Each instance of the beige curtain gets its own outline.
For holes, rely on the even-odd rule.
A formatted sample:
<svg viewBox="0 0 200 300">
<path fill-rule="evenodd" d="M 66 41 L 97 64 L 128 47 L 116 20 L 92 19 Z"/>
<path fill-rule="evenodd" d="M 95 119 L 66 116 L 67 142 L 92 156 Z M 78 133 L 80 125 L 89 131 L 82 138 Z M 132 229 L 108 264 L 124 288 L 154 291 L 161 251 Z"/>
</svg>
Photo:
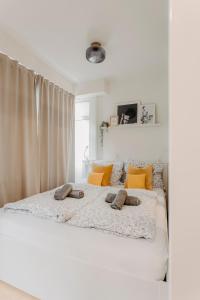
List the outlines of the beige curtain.
<svg viewBox="0 0 200 300">
<path fill-rule="evenodd" d="M 16 61 L 9 59 L 6 55 L 0 54 L 0 206 L 3 206 L 5 203 L 15 201 L 39 192 L 39 169 L 37 127 L 37 115 L 35 93 L 34 73 L 20 65 Z"/>
<path fill-rule="evenodd" d="M 70 173 L 73 155 L 74 137 L 74 96 L 38 75 L 37 78 L 37 87 L 39 98 L 39 126 L 40 160 L 40 188 L 41 192 L 48 190 L 61 185 L 70 179 Z"/>
</svg>

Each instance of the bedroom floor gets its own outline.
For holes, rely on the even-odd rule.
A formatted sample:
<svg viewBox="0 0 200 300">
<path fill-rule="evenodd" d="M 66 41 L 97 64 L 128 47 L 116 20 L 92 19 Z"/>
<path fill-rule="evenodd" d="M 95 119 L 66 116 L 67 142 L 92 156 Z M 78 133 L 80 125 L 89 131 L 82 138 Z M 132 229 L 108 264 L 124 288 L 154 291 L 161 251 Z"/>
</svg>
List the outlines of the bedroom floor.
<svg viewBox="0 0 200 300">
<path fill-rule="evenodd" d="M 27 294 L 27 293 L 24 292 L 2 281 L 0 281 L 0 300 L 39 300 L 39 299 Z"/>
</svg>

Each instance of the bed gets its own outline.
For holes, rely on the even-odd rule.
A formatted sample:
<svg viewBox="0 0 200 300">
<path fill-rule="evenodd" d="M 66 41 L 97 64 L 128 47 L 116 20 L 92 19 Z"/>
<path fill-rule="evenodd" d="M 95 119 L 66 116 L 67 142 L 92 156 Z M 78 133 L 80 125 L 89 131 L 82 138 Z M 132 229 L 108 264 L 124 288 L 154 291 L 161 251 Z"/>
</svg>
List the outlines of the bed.
<svg viewBox="0 0 200 300">
<path fill-rule="evenodd" d="M 167 300 L 167 282 L 163 281 L 167 272 L 168 252 L 168 241 L 165 194 L 162 189 L 156 189 L 152 192 L 156 194 L 158 199 L 156 209 L 156 235 L 154 239 L 134 238 L 114 235 L 102 230 L 72 226 L 69 222 L 59 223 L 49 219 L 39 218 L 27 213 L 16 213 L 0 210 L 0 247 L 1 251 L 0 260 L 0 278 L 5 281 L 43 300 L 88 300 L 92 299 L 119 300 L 130 300 L 134 299 L 145 300 Z M 98 189 L 85 184 L 74 187 L 86 190 L 94 190 Z M 49 191 L 39 196 L 52 197 L 54 191 Z M 106 189 L 117 192 L 122 186 L 115 186 Z M 105 192 L 103 187 L 98 190 Z"/>
</svg>

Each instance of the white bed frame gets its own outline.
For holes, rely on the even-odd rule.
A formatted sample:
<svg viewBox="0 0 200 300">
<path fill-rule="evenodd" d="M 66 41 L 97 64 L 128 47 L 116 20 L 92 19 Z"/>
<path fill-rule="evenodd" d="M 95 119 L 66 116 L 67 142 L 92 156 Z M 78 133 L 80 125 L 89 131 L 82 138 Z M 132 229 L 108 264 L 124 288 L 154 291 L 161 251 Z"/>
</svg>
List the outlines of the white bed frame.
<svg viewBox="0 0 200 300">
<path fill-rule="evenodd" d="M 54 260 L 51 259 L 53 254 L 51 249 L 45 251 L 41 248 L 37 248 L 30 243 L 25 242 L 19 239 L 15 239 L 0 235 L 0 240 L 0 279 L 16 287 L 25 291 L 42 300 L 132 300 L 168 300 L 168 294 L 167 282 L 157 281 L 146 281 L 138 279 L 126 274 L 117 272 L 97 266 L 87 264 L 82 261 L 76 260 L 72 258 L 66 257 L 64 261 L 58 257 Z"/>
<path fill-rule="evenodd" d="M 30 242 L 25 241 L 19 237 L 15 239 L 11 237 L 0 234 L 0 279 L 42 300 L 168 300 L 168 283 L 161 281 L 146 281 L 124 273 L 111 270 L 97 265 L 85 263 L 84 261 L 72 258 L 66 256 L 63 261 L 54 250 L 37 247 Z M 167 164 L 164 175 L 167 181 Z M 52 261 L 52 254 L 54 258 Z"/>
</svg>

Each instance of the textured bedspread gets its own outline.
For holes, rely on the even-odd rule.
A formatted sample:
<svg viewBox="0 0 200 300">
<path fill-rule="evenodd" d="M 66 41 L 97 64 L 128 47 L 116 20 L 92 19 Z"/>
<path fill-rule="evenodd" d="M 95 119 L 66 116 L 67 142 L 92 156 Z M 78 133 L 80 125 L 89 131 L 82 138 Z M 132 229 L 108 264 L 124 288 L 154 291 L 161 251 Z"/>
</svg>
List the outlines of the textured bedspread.
<svg viewBox="0 0 200 300">
<path fill-rule="evenodd" d="M 92 199 L 98 195 L 98 191 L 93 191 L 85 187 L 84 192 L 85 190 L 85 197 L 82 199 L 67 198 L 61 201 L 54 200 L 54 194 L 56 189 L 35 195 L 13 203 L 9 203 L 4 206 L 4 211 L 7 212 L 7 211 L 15 213 L 30 214 L 38 217 L 51 219 L 57 222 L 63 223 L 67 221 L 80 209 L 86 205 Z"/>
<path fill-rule="evenodd" d="M 96 187 L 86 184 L 84 185 L 74 185 L 74 189 L 84 189 L 85 197 L 81 199 L 66 198 L 65 200 L 59 201 L 54 200 L 54 194 L 55 190 L 53 190 L 30 197 L 14 203 L 9 203 L 4 206 L 4 212 L 8 211 L 16 213 L 30 214 L 39 217 L 52 219 L 57 222 L 67 222 L 71 225 L 86 228 L 93 228 L 109 232 L 116 235 L 125 236 L 133 238 L 140 238 L 153 239 L 156 231 L 156 207 L 158 202 L 157 195 L 154 191 L 140 190 L 128 190 L 128 194 L 136 196 L 141 199 L 141 204 L 138 206 L 123 206 L 122 210 L 115 210 L 110 207 L 110 204 L 105 202 L 105 198 L 108 192 L 112 192 L 117 193 L 120 188 L 114 187 Z"/>
<path fill-rule="evenodd" d="M 135 238 L 141 238 L 152 239 L 155 237 L 156 229 L 156 215 L 157 195 L 154 191 L 140 190 L 128 190 L 128 194 L 136 196 L 141 199 L 141 204 L 138 206 L 123 206 L 122 210 L 116 210 L 111 208 L 109 203 L 105 203 L 105 198 L 108 192 L 117 192 L 117 188 L 112 187 L 102 189 L 97 198 L 93 201 L 89 203 L 75 214 L 67 223 L 75 226 L 89 228 L 93 228 L 110 232 L 117 235 L 130 237 Z"/>
</svg>

